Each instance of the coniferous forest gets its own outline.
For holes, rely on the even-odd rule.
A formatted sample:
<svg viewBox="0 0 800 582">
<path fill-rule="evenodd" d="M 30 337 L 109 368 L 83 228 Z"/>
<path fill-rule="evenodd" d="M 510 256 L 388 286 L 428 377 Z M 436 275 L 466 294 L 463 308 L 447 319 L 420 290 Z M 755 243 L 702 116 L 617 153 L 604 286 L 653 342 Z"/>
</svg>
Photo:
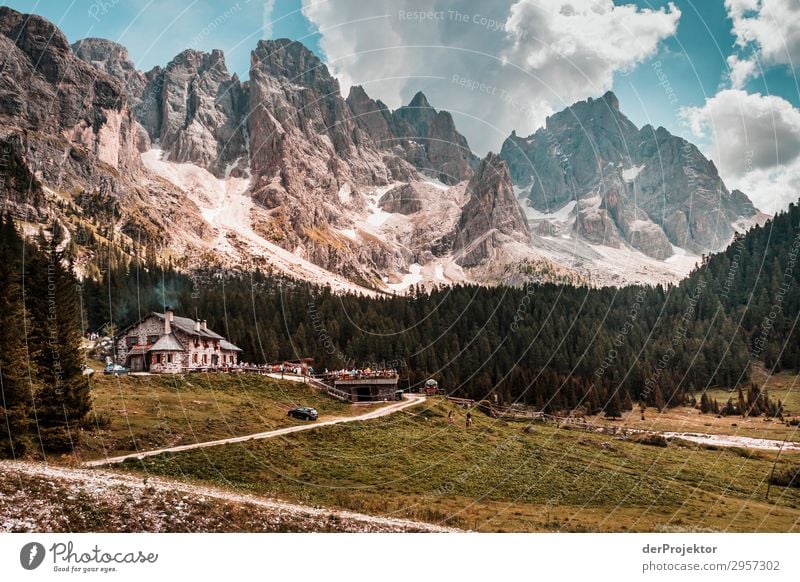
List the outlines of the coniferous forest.
<svg viewBox="0 0 800 582">
<path fill-rule="evenodd" d="M 91 408 L 88 376 L 81 374 L 84 357 L 81 345 L 80 290 L 69 259 L 62 250 L 62 235 L 57 226 L 52 229 L 48 239 L 41 235 L 32 243 L 25 242 L 9 218 L 5 215 L 0 222 L 0 376 L 2 391 L 0 415 L 7 428 L 0 432 L 0 456 L 18 457 L 27 453 L 70 451 Z"/>
<path fill-rule="evenodd" d="M 318 370 L 368 366 L 400 368 L 402 378 L 413 388 L 432 376 L 450 393 L 476 399 L 495 398 L 504 403 L 521 402 L 554 412 L 582 407 L 589 412 L 630 408 L 635 400 L 661 408 L 701 399 L 704 388 L 744 386 L 747 393 L 752 362 L 763 362 L 769 370 L 800 370 L 800 333 L 796 324 L 800 308 L 800 207 L 792 204 L 787 212 L 737 238 L 724 252 L 707 257 L 681 284 L 665 287 L 588 288 L 545 284 L 517 288 L 462 285 L 414 291 L 409 296 L 373 298 L 333 294 L 331 290 L 293 281 L 271 273 L 201 273 L 189 276 L 151 262 L 131 262 L 109 249 L 98 254 L 100 277 L 83 283 L 88 329 L 97 330 L 112 323 L 118 329 L 167 304 L 183 315 L 208 319 L 209 326 L 225 334 L 245 350 L 244 361 L 259 363 L 311 356 Z"/>
<path fill-rule="evenodd" d="M 267 272 L 202 272 L 189 275 L 150 259 L 135 261 L 110 246 L 95 251 L 94 276 L 77 281 L 70 258 L 74 251 L 56 227 L 26 243 L 11 220 L 3 217 L 0 245 L 0 302 L 0 367 L 3 415 L 9 430 L 3 431 L 2 455 L 19 456 L 30 450 L 67 451 L 90 409 L 89 381 L 81 372 L 84 355 L 80 347 L 81 334 L 89 331 L 116 332 L 153 310 L 171 306 L 178 314 L 207 319 L 210 327 L 223 333 L 244 349 L 243 361 L 260 363 L 311 356 L 317 370 L 357 367 L 391 367 L 400 370 L 402 387 L 414 389 L 433 376 L 449 394 L 506 403 L 521 402 L 552 413 L 573 410 L 614 416 L 640 402 L 661 408 L 693 402 L 708 412 L 778 415 L 781 409 L 749 381 L 752 363 L 761 362 L 771 371 L 800 371 L 800 334 L 797 323 L 800 307 L 800 207 L 791 204 L 789 210 L 734 240 L 726 251 L 705 258 L 695 271 L 677 286 L 596 288 L 533 284 L 517 288 L 464 285 L 412 291 L 407 297 L 343 295 Z M 704 396 L 705 387 L 739 387 L 739 398 L 722 406 Z"/>
</svg>

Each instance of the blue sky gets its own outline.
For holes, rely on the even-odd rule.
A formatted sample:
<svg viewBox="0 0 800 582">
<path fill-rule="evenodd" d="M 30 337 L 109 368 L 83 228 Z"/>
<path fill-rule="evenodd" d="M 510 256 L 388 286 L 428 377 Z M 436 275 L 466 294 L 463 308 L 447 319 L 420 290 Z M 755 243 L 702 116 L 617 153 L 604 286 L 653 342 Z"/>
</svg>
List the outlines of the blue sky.
<svg viewBox="0 0 800 582">
<path fill-rule="evenodd" d="M 791 137 L 800 132 L 800 92 L 795 74 L 800 58 L 800 3 L 796 0 L 532 0 L 368 0 L 241 0 L 230 2 L 207 0 L 11 0 L 1 3 L 21 11 L 37 13 L 57 23 L 71 41 L 90 36 L 109 38 L 126 46 L 135 64 L 142 70 L 165 64 L 184 48 L 224 49 L 229 69 L 246 79 L 250 52 L 259 38 L 285 37 L 300 41 L 320 55 L 340 78 L 345 93 L 350 84 L 362 84 L 371 96 L 397 108 L 421 88 L 435 107 L 452 111 L 458 126 L 478 153 L 497 148 L 512 129 L 525 136 L 543 124 L 545 116 L 574 102 L 614 89 L 623 110 L 637 125 L 662 125 L 696 143 L 716 162 L 729 187 L 741 187 L 763 208 L 775 211 L 797 197 L 800 177 L 800 140 Z"/>
<path fill-rule="evenodd" d="M 132 61 L 142 70 L 148 70 L 157 65 L 163 66 L 184 49 L 189 47 L 207 51 L 217 48 L 224 49 L 229 69 L 246 78 L 250 53 L 259 38 L 288 38 L 300 40 L 313 50 L 318 51 L 317 35 L 308 20 L 302 16 L 300 0 L 240 0 L 231 2 L 206 0 L 7 0 L 0 3 L 26 13 L 34 13 L 44 16 L 59 26 L 71 42 L 88 37 L 100 37 L 114 40 L 127 47 Z"/>
<path fill-rule="evenodd" d="M 680 107 L 701 106 L 707 98 L 714 96 L 725 83 L 729 68 L 726 59 L 735 52 L 735 37 L 731 31 L 731 23 L 722 0 L 672 0 L 681 11 L 676 35 L 666 39 L 656 54 L 628 74 L 616 75 L 614 90 L 620 99 L 624 112 L 639 125 L 649 122 L 654 125 L 663 125 L 675 133 L 683 134 L 688 137 L 685 126 L 676 114 Z M 780 96 L 796 106 L 800 105 L 800 94 L 795 77 L 789 67 L 770 67 L 764 76 L 749 80 L 744 87 L 749 91 Z M 661 62 L 680 103 L 670 105 L 669 99 L 654 73 L 652 64 L 657 61 Z M 668 6 L 668 0 L 638 0 L 632 3 L 645 8 Z"/>
<path fill-rule="evenodd" d="M 224 49 L 229 69 L 246 79 L 250 52 L 259 38 L 288 38 L 299 40 L 323 58 L 317 28 L 301 13 L 301 0 L 242 0 L 231 2 L 208 0 L 7 0 L 0 3 L 21 11 L 37 13 L 58 24 L 71 42 L 89 36 L 97 36 L 114 40 L 128 47 L 132 59 L 141 70 L 148 70 L 156 65 L 164 65 L 183 49 L 189 47 L 205 50 Z M 620 99 L 624 112 L 639 125 L 662 125 L 677 133 L 687 133 L 677 114 L 680 107 L 702 105 L 706 98 L 714 95 L 724 79 L 727 68 L 726 59 L 733 51 L 735 39 L 722 0 L 671 0 L 682 11 L 676 35 L 665 40 L 654 55 L 631 71 L 615 75 L 613 89 Z M 765 76 L 750 80 L 746 86 L 749 90 L 781 96 L 796 106 L 800 105 L 800 92 L 795 78 L 783 67 L 774 67 Z M 661 64 L 680 103 L 670 103 L 671 98 L 656 81 L 653 65 L 657 60 Z M 635 0 L 616 4 L 634 4 L 642 8 L 666 7 L 670 0 Z M 435 6 L 437 2 L 422 2 L 420 6 Z M 447 108 L 447 103 L 437 103 L 440 108 Z"/>
</svg>

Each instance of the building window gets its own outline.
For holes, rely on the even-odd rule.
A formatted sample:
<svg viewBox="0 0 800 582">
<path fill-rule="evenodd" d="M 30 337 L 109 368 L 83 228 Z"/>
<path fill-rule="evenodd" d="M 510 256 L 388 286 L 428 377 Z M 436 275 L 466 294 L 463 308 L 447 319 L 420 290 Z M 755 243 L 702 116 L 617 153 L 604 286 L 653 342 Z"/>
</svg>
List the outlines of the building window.
<svg viewBox="0 0 800 582">
<path fill-rule="evenodd" d="M 167 355 L 167 361 L 168 363 L 172 363 L 173 361 L 173 357 L 171 353 Z"/>
<path fill-rule="evenodd" d="M 203 364 L 206 364 L 207 362 L 207 354 L 203 354 Z"/>
<path fill-rule="evenodd" d="M 133 346 L 137 345 L 138 341 L 138 337 L 134 335 L 132 335 L 128 337 L 128 344 L 129 346 Z"/>
<path fill-rule="evenodd" d="M 148 336 L 148 343 L 150 344 L 154 344 L 158 341 L 159 337 L 158 335 L 152 335 Z"/>
<path fill-rule="evenodd" d="M 198 360 L 197 355 L 197 353 L 193 353 L 192 356 L 192 362 L 196 364 Z"/>
<path fill-rule="evenodd" d="M 194 346 L 199 348 L 200 342 L 199 338 L 195 337 L 194 340 Z"/>
</svg>

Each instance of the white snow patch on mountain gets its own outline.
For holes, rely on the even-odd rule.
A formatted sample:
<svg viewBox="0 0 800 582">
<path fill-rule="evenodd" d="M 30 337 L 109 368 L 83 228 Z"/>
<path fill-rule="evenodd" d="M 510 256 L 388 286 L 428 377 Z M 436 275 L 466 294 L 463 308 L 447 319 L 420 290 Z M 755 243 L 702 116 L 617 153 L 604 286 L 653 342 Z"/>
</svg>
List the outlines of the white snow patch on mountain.
<svg viewBox="0 0 800 582">
<path fill-rule="evenodd" d="M 261 257 L 287 275 L 321 285 L 330 285 L 333 290 L 339 292 L 359 292 L 374 296 L 376 292 L 362 287 L 336 274 L 326 270 L 265 239 L 254 230 L 251 217 L 254 203 L 249 194 L 250 178 L 218 178 L 206 170 L 193 164 L 165 161 L 161 149 L 154 148 L 140 155 L 146 168 L 185 191 L 190 200 L 196 204 L 202 215 L 215 234 L 211 249 L 240 262 L 250 257 Z"/>
<path fill-rule="evenodd" d="M 358 240 L 357 239 L 356 229 L 341 229 L 337 231 L 339 232 L 350 239 L 354 241 Z"/>
<path fill-rule="evenodd" d="M 410 265 L 408 273 L 403 274 L 401 280 L 396 283 L 389 283 L 386 278 L 387 287 L 397 294 L 407 293 L 411 287 L 418 284 L 422 285 L 439 284 L 451 284 L 467 282 L 470 280 L 459 265 L 454 261 L 452 256 L 446 256 L 434 260 L 423 265 L 416 263 Z"/>
<path fill-rule="evenodd" d="M 417 284 L 422 281 L 423 277 L 422 272 L 422 265 L 415 263 L 409 266 L 409 273 L 404 275 L 401 283 L 391 284 L 386 285 L 395 292 L 403 292 L 413 285 Z"/>
<path fill-rule="evenodd" d="M 603 284 L 637 283 L 667 283 L 676 282 L 685 277 L 695 266 L 700 258 L 678 247 L 674 247 L 675 254 L 663 261 L 648 256 L 637 250 L 628 247 L 616 248 L 600 245 L 588 245 L 601 256 L 594 263 L 594 281 Z"/>
<path fill-rule="evenodd" d="M 736 233 L 743 234 L 755 226 L 763 226 L 773 216 L 759 211 L 752 217 L 748 218 L 744 217 L 740 217 L 732 223 L 732 227 Z"/>
<path fill-rule="evenodd" d="M 522 202 L 525 213 L 528 220 L 548 220 L 567 221 L 578 203 L 574 200 L 570 201 L 560 208 L 549 213 L 543 213 L 531 207 L 527 198 L 520 202 Z"/>
<path fill-rule="evenodd" d="M 436 178 L 430 177 L 431 176 L 422 175 L 424 182 L 440 190 L 446 191 L 450 189 L 450 187 L 442 182 Z"/>
<path fill-rule="evenodd" d="M 380 208 L 376 206 L 372 210 L 371 214 L 366 219 L 369 224 L 376 227 L 380 226 L 393 215 L 385 211 Z"/>
<path fill-rule="evenodd" d="M 622 171 L 622 176 L 625 181 L 629 182 L 633 182 L 642 170 L 644 169 L 645 165 L 641 165 L 639 166 L 633 166 L 629 168 Z"/>
<path fill-rule="evenodd" d="M 352 197 L 352 192 L 350 184 L 346 182 L 339 188 L 338 193 L 339 200 L 344 204 L 350 204 Z"/>
<path fill-rule="evenodd" d="M 386 192 L 401 184 L 400 182 L 395 182 L 385 186 L 376 188 L 372 193 L 365 196 L 367 200 L 367 206 L 369 213 L 364 222 L 374 227 L 379 227 L 393 215 L 385 211 L 377 205 L 380 199 Z"/>
</svg>

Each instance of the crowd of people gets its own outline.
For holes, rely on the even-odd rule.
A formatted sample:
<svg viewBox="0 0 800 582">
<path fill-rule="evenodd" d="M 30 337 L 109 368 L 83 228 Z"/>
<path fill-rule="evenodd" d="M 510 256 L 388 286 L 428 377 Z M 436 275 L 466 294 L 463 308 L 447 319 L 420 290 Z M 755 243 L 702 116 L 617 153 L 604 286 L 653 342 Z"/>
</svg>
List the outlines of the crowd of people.
<svg viewBox="0 0 800 582">
<path fill-rule="evenodd" d="M 399 375 L 395 369 L 382 369 L 374 370 L 370 368 L 359 369 L 355 368 L 351 369 L 345 369 L 330 371 L 326 368 L 321 375 L 327 379 L 340 380 L 365 379 L 370 378 L 395 378 Z"/>
<path fill-rule="evenodd" d="M 293 374 L 305 376 L 314 374 L 313 368 L 297 364 L 286 363 L 280 364 L 257 364 L 245 362 L 240 362 L 236 364 L 225 366 L 233 370 L 242 370 L 265 373 Z"/>
</svg>

